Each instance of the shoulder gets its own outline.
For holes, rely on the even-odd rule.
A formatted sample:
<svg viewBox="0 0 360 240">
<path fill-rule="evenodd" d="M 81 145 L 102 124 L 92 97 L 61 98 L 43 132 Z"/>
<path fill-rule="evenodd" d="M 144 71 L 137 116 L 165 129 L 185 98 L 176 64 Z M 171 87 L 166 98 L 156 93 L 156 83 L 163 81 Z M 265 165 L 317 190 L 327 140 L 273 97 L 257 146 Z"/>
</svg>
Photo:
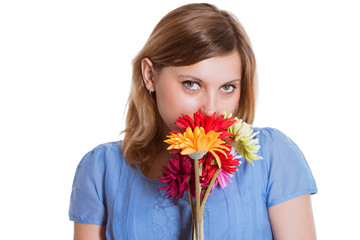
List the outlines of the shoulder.
<svg viewBox="0 0 360 240">
<path fill-rule="evenodd" d="M 272 168 L 278 167 L 284 169 L 288 166 L 292 166 L 296 167 L 304 165 L 304 166 L 309 167 L 302 152 L 300 149 L 289 137 L 279 130 L 274 128 L 267 127 L 265 128 L 254 128 L 254 130 L 258 132 L 257 139 L 258 137 L 260 148 L 260 155 L 263 159 L 267 165 L 268 171 L 275 170 Z"/>
<path fill-rule="evenodd" d="M 267 161 L 276 160 L 280 158 L 273 158 L 276 156 L 282 156 L 293 155 L 293 157 L 304 159 L 304 155 L 300 149 L 294 141 L 280 130 L 273 128 L 268 127 L 264 128 L 254 128 L 258 133 L 257 137 L 259 141 L 259 145 L 261 146 L 261 153 L 263 158 L 269 160 Z M 292 159 L 287 159 L 290 160 Z"/>
<path fill-rule="evenodd" d="M 260 141 L 267 144 L 271 143 L 273 141 L 281 141 L 285 143 L 292 142 L 288 136 L 286 135 L 281 131 L 275 128 L 268 127 L 260 128 L 256 128 L 255 126 L 254 131 L 255 131 L 259 132 L 258 136 L 257 136 L 259 140 Z"/>
<path fill-rule="evenodd" d="M 91 179 L 95 182 L 99 182 L 103 180 L 105 175 L 111 175 L 111 173 L 115 173 L 119 172 L 122 168 L 124 164 L 125 160 L 123 157 L 121 150 L 122 142 L 118 141 L 119 142 L 112 142 L 101 144 L 97 146 L 85 154 L 79 163 L 76 170 L 74 181 L 74 186 L 76 186 L 82 181 L 86 179 Z"/>
<path fill-rule="evenodd" d="M 122 141 L 119 141 L 115 142 L 110 142 L 101 144 L 97 146 L 85 154 L 79 164 L 79 167 L 82 167 L 84 165 L 93 164 L 100 165 L 104 167 L 115 162 L 123 162 L 124 160 L 123 156 L 121 151 Z"/>
<path fill-rule="evenodd" d="M 107 218 L 106 205 L 111 195 L 116 189 L 116 184 L 111 184 L 117 180 L 125 162 L 121 152 L 121 142 L 112 142 L 99 145 L 91 150 L 84 156 L 78 165 L 73 182 L 69 212 L 69 216 L 71 220 L 82 223 L 95 224 L 106 224 Z"/>
<path fill-rule="evenodd" d="M 117 141 L 115 142 L 111 142 L 100 144 L 87 153 L 85 156 L 90 155 L 103 156 L 101 157 L 105 159 L 103 160 L 108 160 L 108 157 L 117 156 L 121 155 L 120 156 L 122 157 L 121 149 L 122 145 L 122 141 Z"/>
<path fill-rule="evenodd" d="M 257 136 L 261 148 L 259 154 L 263 159 L 258 161 L 263 161 L 263 165 L 265 168 L 265 173 L 267 177 L 267 194 L 268 192 L 267 206 L 269 207 L 297 196 L 308 193 L 316 193 L 317 191 L 316 184 L 310 168 L 304 155 L 298 146 L 286 135 L 278 129 L 270 128 L 254 128 L 254 130 L 259 132 Z"/>
</svg>

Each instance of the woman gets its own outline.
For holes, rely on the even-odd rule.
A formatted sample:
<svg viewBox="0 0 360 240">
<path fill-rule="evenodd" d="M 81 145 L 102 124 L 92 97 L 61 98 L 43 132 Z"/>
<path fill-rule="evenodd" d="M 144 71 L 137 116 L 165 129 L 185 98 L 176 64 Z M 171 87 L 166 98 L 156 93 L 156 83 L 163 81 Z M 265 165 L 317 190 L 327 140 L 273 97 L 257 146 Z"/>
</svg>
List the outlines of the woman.
<svg viewBox="0 0 360 240">
<path fill-rule="evenodd" d="M 164 192 L 157 190 L 165 185 L 158 181 L 162 170 L 171 156 L 167 150 L 164 140 L 169 131 L 178 130 L 174 122 L 182 113 L 190 115 L 200 109 L 209 117 L 214 113 L 231 112 L 248 123 L 253 123 L 255 109 L 256 87 L 256 67 L 255 58 L 248 38 L 244 30 L 234 17 L 210 4 L 189 4 L 176 9 L 165 16 L 154 29 L 143 49 L 134 60 L 132 85 L 129 101 L 124 141 L 100 145 L 86 155 L 80 163 L 75 176 L 69 214 L 71 220 L 75 221 L 75 239 L 190 239 L 191 227 L 191 216 L 187 193 L 182 199 L 175 200 L 163 198 Z M 204 212 L 204 225 L 205 239 L 316 239 L 311 206 L 310 194 L 317 193 L 316 185 L 309 168 L 301 152 L 293 142 L 280 131 L 270 128 L 256 129 L 259 133 L 257 137 L 261 146 L 259 154 L 264 159 L 256 161 L 254 167 L 245 162 L 239 166 L 231 184 L 225 189 L 215 188 L 207 201 Z"/>
</svg>

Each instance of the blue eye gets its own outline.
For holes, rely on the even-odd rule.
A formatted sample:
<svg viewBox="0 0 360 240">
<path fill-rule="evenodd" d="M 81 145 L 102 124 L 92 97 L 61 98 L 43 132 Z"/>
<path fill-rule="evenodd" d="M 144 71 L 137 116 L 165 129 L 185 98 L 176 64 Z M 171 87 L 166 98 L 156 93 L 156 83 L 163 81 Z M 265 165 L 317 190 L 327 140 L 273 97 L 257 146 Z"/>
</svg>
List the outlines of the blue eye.
<svg viewBox="0 0 360 240">
<path fill-rule="evenodd" d="M 184 86 L 190 90 L 196 90 L 200 89 L 200 85 L 196 82 L 192 81 L 186 81 L 182 83 L 184 84 Z"/>
<path fill-rule="evenodd" d="M 226 85 L 222 87 L 222 90 L 226 93 L 230 93 L 234 91 L 235 87 L 232 85 Z"/>
</svg>

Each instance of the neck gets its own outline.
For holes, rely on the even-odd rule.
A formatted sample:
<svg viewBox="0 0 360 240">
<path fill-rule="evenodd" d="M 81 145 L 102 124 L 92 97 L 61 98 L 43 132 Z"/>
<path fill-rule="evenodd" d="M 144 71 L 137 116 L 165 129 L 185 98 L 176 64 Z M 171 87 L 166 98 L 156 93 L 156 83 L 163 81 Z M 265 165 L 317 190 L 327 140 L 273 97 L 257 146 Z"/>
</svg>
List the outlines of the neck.
<svg viewBox="0 0 360 240">
<path fill-rule="evenodd" d="M 156 157 L 153 163 L 150 168 L 143 172 L 145 176 L 157 180 L 162 176 L 162 172 L 161 169 L 165 166 L 167 165 L 168 161 L 172 156 L 168 150 L 167 151 L 168 144 L 163 141 L 166 137 L 168 134 L 170 130 L 164 123 L 163 125 L 162 134 L 160 135 L 165 136 L 160 140 L 158 144 L 158 150 L 156 154 Z"/>
<path fill-rule="evenodd" d="M 151 166 L 148 170 L 144 172 L 144 175 L 152 179 L 158 180 L 160 179 L 158 178 L 162 176 L 162 172 L 161 170 L 163 167 L 167 165 L 168 161 L 171 157 L 171 155 L 168 150 L 164 147 L 162 151 L 159 151 L 156 158 Z"/>
</svg>

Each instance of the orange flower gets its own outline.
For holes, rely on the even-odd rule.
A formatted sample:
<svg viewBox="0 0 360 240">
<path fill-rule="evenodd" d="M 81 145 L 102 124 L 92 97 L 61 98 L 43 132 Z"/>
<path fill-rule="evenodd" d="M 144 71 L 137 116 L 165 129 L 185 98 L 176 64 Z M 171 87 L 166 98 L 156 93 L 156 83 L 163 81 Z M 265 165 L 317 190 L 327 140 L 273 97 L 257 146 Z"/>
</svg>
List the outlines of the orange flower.
<svg viewBox="0 0 360 240">
<path fill-rule="evenodd" d="M 184 133 L 178 132 L 174 132 L 167 136 L 169 139 L 165 140 L 165 142 L 171 145 L 166 149 L 170 150 L 175 149 L 181 149 L 181 155 L 188 155 L 193 159 L 199 159 L 204 156 L 207 152 L 211 152 L 215 159 L 220 169 L 221 167 L 221 162 L 216 152 L 220 152 L 226 156 L 225 150 L 229 151 L 229 147 L 225 146 L 225 142 L 218 137 L 222 134 L 221 133 L 210 131 L 206 134 L 203 127 L 198 127 L 198 126 L 194 128 L 194 131 L 192 131 L 191 127 L 188 127 Z"/>
</svg>

